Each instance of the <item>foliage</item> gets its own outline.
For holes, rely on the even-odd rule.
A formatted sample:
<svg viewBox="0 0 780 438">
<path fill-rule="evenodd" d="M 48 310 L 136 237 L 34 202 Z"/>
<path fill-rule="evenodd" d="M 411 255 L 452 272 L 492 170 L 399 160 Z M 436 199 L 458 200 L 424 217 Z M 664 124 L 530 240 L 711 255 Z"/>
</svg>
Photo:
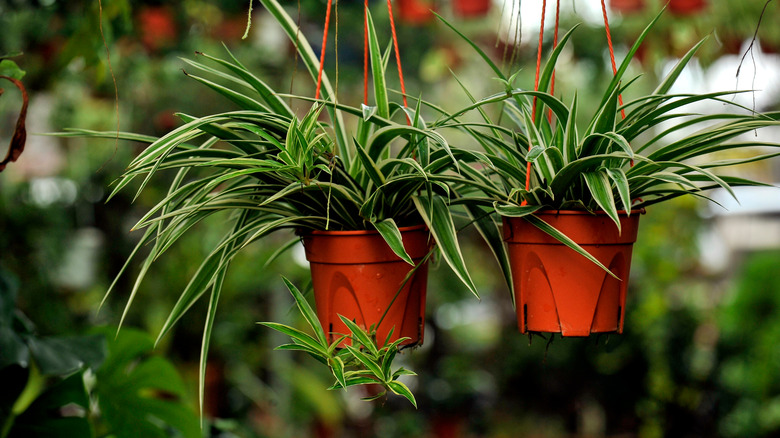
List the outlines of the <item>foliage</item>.
<svg viewBox="0 0 780 438">
<path fill-rule="evenodd" d="M 780 390 L 780 383 L 775 366 L 780 360 L 780 354 L 777 348 L 777 340 L 780 335 L 780 286 L 775 273 L 780 254 L 776 251 L 765 251 L 750 256 L 745 262 L 733 287 L 719 312 L 718 319 L 721 334 L 718 345 L 721 363 L 719 377 L 723 395 L 722 412 L 720 425 L 722 436 L 756 437 L 777 434 L 780 429 L 780 400 L 777 395 Z"/>
<path fill-rule="evenodd" d="M 344 316 L 338 315 L 350 330 L 350 334 L 343 334 L 332 343 L 328 344 L 326 335 L 314 311 L 298 288 L 284 277 L 285 284 L 293 296 L 300 312 L 313 332 L 313 335 L 287 325 L 273 322 L 265 322 L 261 324 L 291 337 L 292 343 L 279 346 L 276 350 L 293 350 L 304 351 L 323 364 L 328 366 L 336 381 L 330 389 L 345 389 L 352 386 L 363 385 L 381 385 L 385 390 L 363 400 L 375 400 L 385 396 L 388 391 L 404 397 L 417 408 L 416 399 L 408 387 L 398 380 L 400 376 L 417 374 L 402 367 L 394 370 L 390 367 L 399 350 L 400 344 L 409 338 L 403 338 L 390 342 L 392 329 L 381 346 L 378 342 L 374 328 L 363 329 Z M 348 346 L 345 341 L 350 341 Z"/>
<path fill-rule="evenodd" d="M 169 427 L 186 437 L 200 437 L 196 412 L 181 402 L 186 388 L 172 363 L 159 356 L 149 356 L 154 342 L 145 334 L 136 330 L 125 330 L 114 339 L 106 329 L 84 336 L 41 337 L 36 333 L 33 324 L 15 306 L 17 286 L 5 272 L 0 273 L 0 377 L 5 387 L 0 396 L 0 437 L 58 436 L 65 437 L 92 437 L 95 430 L 118 437 L 167 437 Z M 112 341 L 106 342 L 107 333 Z M 86 381 L 95 382 L 87 386 Z"/>
<path fill-rule="evenodd" d="M 42 432 L 55 433 L 59 436 L 92 436 L 90 426 L 85 414 L 89 409 L 88 395 L 83 380 L 83 374 L 86 367 L 98 367 L 105 357 L 105 343 L 103 337 L 98 335 L 75 337 L 60 336 L 56 337 L 42 337 L 36 334 L 33 324 L 15 307 L 19 287 L 7 272 L 0 270 L 0 380 L 4 382 L 4 389 L 0 395 L 0 437 L 41 436 Z M 65 412 L 63 407 L 73 405 L 80 407 L 76 412 Z"/>
<path fill-rule="evenodd" d="M 108 355 L 103 365 L 97 369 L 95 393 L 100 408 L 102 420 L 111 434 L 119 438 L 150 437 L 169 437 L 167 430 L 171 427 L 184 437 L 201 437 L 198 421 L 195 411 L 185 403 L 186 386 L 171 362 L 159 355 L 150 355 L 155 345 L 147 334 L 137 330 L 125 329 L 108 343 Z M 104 330 L 111 337 L 113 330 Z"/>
</svg>

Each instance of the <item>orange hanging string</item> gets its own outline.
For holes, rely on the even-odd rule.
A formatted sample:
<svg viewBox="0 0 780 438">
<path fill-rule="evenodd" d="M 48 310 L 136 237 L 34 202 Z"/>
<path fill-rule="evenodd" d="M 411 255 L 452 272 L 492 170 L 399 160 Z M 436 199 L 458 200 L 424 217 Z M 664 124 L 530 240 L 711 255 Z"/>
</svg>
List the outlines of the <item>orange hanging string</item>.
<svg viewBox="0 0 780 438">
<path fill-rule="evenodd" d="M 560 0 L 556 0 L 556 12 L 555 21 L 554 32 L 553 51 L 558 45 L 559 24 L 560 12 Z M 555 86 L 556 71 L 554 68 L 552 74 L 551 83 L 550 94 L 554 96 Z M 553 111 L 554 110 L 550 109 L 548 115 L 548 121 L 552 124 Z"/>
<path fill-rule="evenodd" d="M 332 0 L 328 0 L 324 28 L 320 58 L 317 83 L 315 95 L 315 99 L 319 99 L 320 94 L 322 77 L 326 47 L 327 39 L 328 28 L 330 19 Z"/>
<path fill-rule="evenodd" d="M 364 104 L 368 106 L 368 61 L 369 55 L 368 32 L 368 0 L 364 0 Z"/>
<path fill-rule="evenodd" d="M 610 30 L 608 20 L 607 11 L 606 7 L 605 0 L 601 0 L 602 9 L 608 46 L 610 57 L 613 73 L 614 76 L 617 72 L 616 64 Z M 618 96 L 619 103 L 622 107 L 623 103 L 622 96 L 620 93 Z M 625 118 L 625 112 L 623 108 L 621 108 L 621 115 L 624 120 Z"/>
<path fill-rule="evenodd" d="M 546 6 L 546 0 L 542 0 L 542 10 L 538 44 L 536 69 L 535 78 L 535 86 L 534 90 L 538 92 L 541 62 L 543 39 L 545 18 Z M 530 187 L 530 179 L 532 168 L 532 163 L 528 160 L 527 162 L 525 186 L 525 190 L 528 191 Z M 535 123 L 535 115 L 537 103 L 537 99 L 535 95 L 532 101 L 532 119 Z M 527 205 L 527 200 L 522 200 L 521 206 Z M 529 150 L 532 148 L 529 136 Z"/>
<path fill-rule="evenodd" d="M 613 73 L 613 76 L 617 74 L 616 62 L 615 60 L 614 53 L 609 25 L 608 20 L 606 7 L 605 0 L 601 0 L 602 9 L 605 26 L 605 29 L 608 45 Z M 618 94 L 618 100 L 621 107 L 621 114 L 623 120 L 626 117 L 624 108 L 622 108 L 623 105 L 622 94 Z M 635 163 L 633 159 L 630 159 L 630 166 L 633 167 Z"/>
<path fill-rule="evenodd" d="M 401 60 L 399 51 L 395 25 L 394 22 L 394 18 L 392 10 L 391 1 L 387 0 L 387 4 L 389 15 L 389 20 L 394 48 L 397 65 L 399 76 L 400 85 L 401 89 L 404 108 L 408 107 L 404 81 L 403 77 Z M 411 125 L 411 121 L 407 113 L 406 116 L 407 124 Z"/>
</svg>

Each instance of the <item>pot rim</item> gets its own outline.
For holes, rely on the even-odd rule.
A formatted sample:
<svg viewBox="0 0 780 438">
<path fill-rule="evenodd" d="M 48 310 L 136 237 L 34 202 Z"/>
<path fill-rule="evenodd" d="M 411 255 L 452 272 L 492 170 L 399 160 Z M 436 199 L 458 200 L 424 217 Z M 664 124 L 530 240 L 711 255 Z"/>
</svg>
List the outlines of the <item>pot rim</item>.
<svg viewBox="0 0 780 438">
<path fill-rule="evenodd" d="M 307 230 L 301 233 L 304 235 L 318 235 L 341 236 L 350 236 L 373 235 L 377 235 L 380 233 L 376 230 Z M 400 232 L 408 232 L 428 230 L 428 227 L 424 224 L 420 224 L 418 225 L 399 227 Z"/>
<path fill-rule="evenodd" d="M 585 210 L 558 210 L 550 208 L 544 208 L 532 214 L 560 215 L 585 215 L 598 216 L 607 215 L 606 211 L 600 210 L 593 212 Z M 645 208 L 641 208 L 639 209 L 632 209 L 630 214 L 646 214 Z M 628 217 L 625 210 L 618 210 L 617 212 L 619 216 L 624 216 Z M 510 218 L 521 218 L 523 217 L 509 216 L 503 216 L 501 217 Z"/>
</svg>

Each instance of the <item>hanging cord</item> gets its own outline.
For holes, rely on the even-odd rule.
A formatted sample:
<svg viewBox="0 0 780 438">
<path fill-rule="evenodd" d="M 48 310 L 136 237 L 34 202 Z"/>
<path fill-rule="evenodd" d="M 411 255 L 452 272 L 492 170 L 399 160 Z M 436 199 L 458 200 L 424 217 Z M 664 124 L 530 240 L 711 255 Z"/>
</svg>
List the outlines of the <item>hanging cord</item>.
<svg viewBox="0 0 780 438">
<path fill-rule="evenodd" d="M 334 10 L 335 14 L 335 24 L 334 47 L 335 69 L 334 88 L 334 94 L 333 99 L 334 103 L 337 103 L 339 86 L 339 0 L 335 0 Z"/>
<path fill-rule="evenodd" d="M 541 62 L 543 40 L 546 6 L 546 0 L 542 0 L 542 10 L 538 44 L 534 91 L 538 91 Z M 525 186 L 525 190 L 528 191 L 530 187 L 530 178 L 532 169 L 532 165 L 531 161 L 527 161 Z M 532 121 L 535 122 L 535 115 L 537 104 L 537 98 L 535 95 L 532 101 Z M 527 205 L 527 200 L 524 199 L 521 203 L 521 207 Z M 532 147 L 529 135 L 529 152 Z"/>
<path fill-rule="evenodd" d="M 328 0 L 323 34 L 319 68 L 318 72 L 317 87 L 316 85 L 315 99 L 319 99 L 320 94 L 322 77 L 326 47 L 328 29 L 330 18 L 332 4 L 332 0 Z"/>
<path fill-rule="evenodd" d="M 617 75 L 617 70 L 613 47 L 607 14 L 605 0 L 601 0 L 602 9 L 605 26 L 605 29 L 608 45 L 613 73 L 613 75 Z M 624 108 L 623 107 L 623 103 L 622 94 L 618 94 L 618 100 L 621 107 L 621 116 L 623 120 L 626 117 Z M 630 161 L 630 167 L 633 167 L 635 163 L 632 158 Z"/>
<path fill-rule="evenodd" d="M 557 49 L 558 44 L 560 9 L 560 0 L 556 0 L 556 13 L 555 20 L 554 33 L 553 50 Z M 552 74 L 551 83 L 550 94 L 554 96 L 555 88 L 556 71 L 554 68 Z M 550 108 L 548 115 L 548 122 L 552 123 L 553 114 L 553 110 Z"/>
<path fill-rule="evenodd" d="M 601 3 L 605 27 L 606 37 L 607 39 L 610 57 L 613 73 L 613 75 L 616 75 L 617 71 L 616 63 L 614 53 L 610 29 L 609 25 L 605 0 L 601 0 Z M 621 93 L 618 96 L 619 103 L 621 107 L 623 106 L 623 102 Z M 624 120 L 625 118 L 625 110 L 621 108 L 621 115 Z"/>
<path fill-rule="evenodd" d="M 389 20 L 394 48 L 397 65 L 404 108 L 408 108 L 405 86 L 402 70 L 402 66 L 401 62 L 396 31 L 392 9 L 391 0 L 387 0 L 387 4 L 389 15 Z M 411 126 L 411 121 L 407 112 L 405 112 L 407 124 Z"/>
</svg>

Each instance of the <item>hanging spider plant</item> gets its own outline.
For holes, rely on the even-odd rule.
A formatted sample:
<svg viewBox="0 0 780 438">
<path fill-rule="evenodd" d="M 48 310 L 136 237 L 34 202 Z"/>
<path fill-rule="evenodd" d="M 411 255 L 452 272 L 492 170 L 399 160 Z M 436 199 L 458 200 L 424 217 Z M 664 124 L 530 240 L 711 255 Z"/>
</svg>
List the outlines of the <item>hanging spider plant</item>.
<svg viewBox="0 0 780 438">
<path fill-rule="evenodd" d="M 541 72 L 538 92 L 513 87 L 515 76 L 507 77 L 480 48 L 447 22 L 442 20 L 477 51 L 505 87 L 494 95 L 477 100 L 463 87 L 472 104 L 456 112 L 442 112 L 443 116 L 430 126 L 437 128 L 452 127 L 466 132 L 485 150 L 483 172 L 468 174 L 484 196 L 459 201 L 497 212 L 502 216 L 523 218 L 605 269 L 603 265 L 566 236 L 539 219 L 535 213 L 544 210 L 581 210 L 593 213 L 604 212 L 620 230 L 619 216 L 687 194 L 710 200 L 705 190 L 721 187 L 734 196 L 733 186 L 766 185 L 756 181 L 713 173 L 716 169 L 769 159 L 780 153 L 756 153 L 746 158 L 712 161 L 710 153 L 729 150 L 756 150 L 780 146 L 743 135 L 765 128 L 780 126 L 780 112 L 758 113 L 731 100 L 736 90 L 700 94 L 669 93 L 677 79 L 706 39 L 695 45 L 664 78 L 651 94 L 641 96 L 620 105 L 620 98 L 637 78 L 628 80 L 624 77 L 633 56 L 652 27 L 661 18 L 660 13 L 645 29 L 632 47 L 603 92 L 595 112 L 585 126 L 576 123 L 583 106 L 576 93 L 568 104 L 548 92 L 557 60 L 576 29 L 569 31 L 553 51 Z M 497 123 L 489 117 L 485 108 L 496 105 L 502 106 L 505 123 Z M 686 112 L 693 104 L 724 108 L 719 112 L 708 114 Z M 482 123 L 461 122 L 461 116 L 477 111 Z M 525 189 L 528 162 L 531 166 L 530 185 Z"/>
<path fill-rule="evenodd" d="M 119 132 L 120 139 L 149 143 L 116 182 L 111 197 L 137 183 L 136 198 L 159 173 L 174 173 L 166 195 L 140 219 L 133 228 L 147 230 L 120 273 L 124 271 L 142 247 L 149 246 L 123 314 L 124 319 L 151 264 L 198 223 L 220 212 L 231 212 L 225 236 L 207 256 L 180 295 L 158 335 L 158 342 L 194 303 L 207 293 L 209 300 L 201 354 L 201 398 L 206 356 L 221 290 L 231 261 L 243 248 L 278 230 L 377 230 L 398 256 L 414 265 L 404 248 L 399 227 L 426 224 L 443 258 L 469 290 L 477 294 L 462 257 L 453 220 L 447 206 L 448 200 L 469 187 L 458 182 L 459 163 L 469 154 L 451 149 L 445 138 L 425 124 L 418 107 L 411 110 L 389 100 L 384 76 L 390 52 L 381 50 L 372 22 L 369 18 L 368 31 L 375 106 L 354 107 L 337 103 L 327 75 L 322 78 L 322 99 L 291 96 L 313 105 L 303 117 L 298 117 L 282 96 L 242 65 L 229 51 L 223 58 L 200 53 L 198 60 L 184 60 L 194 70 L 186 75 L 237 105 L 237 110 L 202 116 L 177 114 L 184 124 L 159 138 Z M 318 59 L 293 22 L 276 0 L 261 0 L 295 45 L 313 79 L 317 81 Z M 63 135 L 114 138 L 118 133 L 77 130 Z M 347 117 L 357 118 L 357 130 L 353 136 L 345 129 Z M 329 113 L 329 122 L 322 121 L 323 112 Z"/>
</svg>

